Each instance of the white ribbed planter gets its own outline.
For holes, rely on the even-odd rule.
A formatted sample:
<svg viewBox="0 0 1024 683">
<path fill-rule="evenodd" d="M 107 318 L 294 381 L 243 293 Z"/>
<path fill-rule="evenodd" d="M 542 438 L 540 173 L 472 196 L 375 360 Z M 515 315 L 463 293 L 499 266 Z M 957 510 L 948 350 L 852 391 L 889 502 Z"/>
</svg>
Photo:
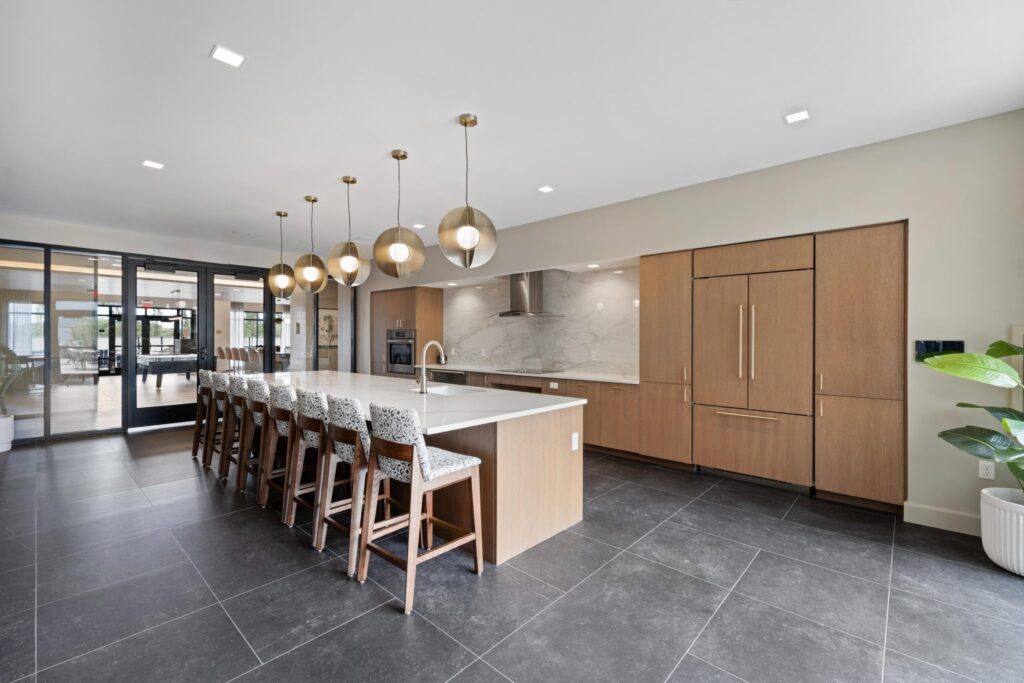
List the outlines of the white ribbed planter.
<svg viewBox="0 0 1024 683">
<path fill-rule="evenodd" d="M 13 416 L 8 414 L 0 414 L 0 452 L 6 452 L 11 449 L 13 434 Z"/>
<path fill-rule="evenodd" d="M 986 488 L 981 491 L 981 518 L 983 547 L 986 553 L 993 562 L 1007 570 L 1019 575 L 1024 575 L 1024 490 L 1011 488 Z"/>
</svg>

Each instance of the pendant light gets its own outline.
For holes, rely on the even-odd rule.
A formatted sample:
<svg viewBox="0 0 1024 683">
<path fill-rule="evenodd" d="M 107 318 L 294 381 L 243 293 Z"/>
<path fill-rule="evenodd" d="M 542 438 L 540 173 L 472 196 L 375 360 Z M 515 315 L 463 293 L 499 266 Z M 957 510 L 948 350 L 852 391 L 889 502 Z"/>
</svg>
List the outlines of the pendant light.
<svg viewBox="0 0 1024 683">
<path fill-rule="evenodd" d="M 442 218 L 438 231 L 439 247 L 447 259 L 458 266 L 465 268 L 479 267 L 489 261 L 496 251 L 497 241 L 495 228 L 489 217 L 483 212 L 469 205 L 468 198 L 469 166 L 468 143 L 468 129 L 477 125 L 479 119 L 473 114 L 466 113 L 459 116 L 458 122 L 464 127 L 464 144 L 466 165 L 465 178 L 465 205 L 451 210 Z"/>
<path fill-rule="evenodd" d="M 410 276 L 421 269 L 426 259 L 422 240 L 415 232 L 402 226 L 400 218 L 401 194 L 401 161 L 409 158 L 405 150 L 393 150 L 390 155 L 396 160 L 398 167 L 398 182 L 397 225 L 386 230 L 378 237 L 374 245 L 373 257 L 381 271 L 392 277 L 402 278 Z"/>
<path fill-rule="evenodd" d="M 297 285 L 310 294 L 316 294 L 324 290 L 327 285 L 327 275 L 323 261 L 314 253 L 313 230 L 314 208 L 319 199 L 315 196 L 310 195 L 303 198 L 309 203 L 311 208 L 310 219 L 310 252 L 299 257 L 295 264 L 294 274 Z"/>
<path fill-rule="evenodd" d="M 359 245 L 352 241 L 351 205 L 350 196 L 351 186 L 357 183 L 357 179 L 352 176 L 344 176 L 341 180 L 346 184 L 348 223 L 348 241 L 335 245 L 328 254 L 327 263 L 328 272 L 339 282 L 345 285 L 355 287 L 366 281 L 370 274 L 371 267 L 369 259 L 363 252 Z"/>
<path fill-rule="evenodd" d="M 280 254 L 280 261 L 270 269 L 268 279 L 268 287 L 273 295 L 277 298 L 290 298 L 296 284 L 293 268 L 283 262 L 283 218 L 288 216 L 287 211 L 276 211 L 275 213 L 279 218 Z"/>
</svg>

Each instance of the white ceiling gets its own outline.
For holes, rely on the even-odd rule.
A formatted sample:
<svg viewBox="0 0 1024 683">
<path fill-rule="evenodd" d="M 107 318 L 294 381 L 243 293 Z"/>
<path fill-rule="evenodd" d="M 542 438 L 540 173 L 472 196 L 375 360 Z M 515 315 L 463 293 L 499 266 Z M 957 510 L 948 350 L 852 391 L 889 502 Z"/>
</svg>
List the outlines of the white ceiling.
<svg viewBox="0 0 1024 683">
<path fill-rule="evenodd" d="M 358 176 L 353 209 L 354 235 L 370 240 L 395 222 L 395 166 L 388 151 L 399 146 L 411 153 L 403 168 L 403 224 L 424 223 L 427 244 L 444 212 L 462 202 L 462 130 L 454 120 L 463 110 L 479 114 L 480 126 L 470 131 L 471 199 L 501 228 L 1024 107 L 1024 4 L 1018 0 L 692 1 L 597 2 L 590 0 L 487 2 L 330 2 L 111 0 L 4 0 L 0 13 L 0 210 L 155 232 L 277 245 L 275 209 L 289 210 L 286 249 L 295 255 L 308 233 L 307 193 L 319 194 L 317 250 L 323 252 L 344 235 L 344 173 Z M 247 56 L 237 71 L 207 58 L 215 42 Z M 806 107 L 811 121 L 787 127 L 782 115 Z M 144 169 L 144 158 L 166 163 L 164 171 Z M 550 195 L 536 192 L 542 184 L 556 187 Z"/>
</svg>

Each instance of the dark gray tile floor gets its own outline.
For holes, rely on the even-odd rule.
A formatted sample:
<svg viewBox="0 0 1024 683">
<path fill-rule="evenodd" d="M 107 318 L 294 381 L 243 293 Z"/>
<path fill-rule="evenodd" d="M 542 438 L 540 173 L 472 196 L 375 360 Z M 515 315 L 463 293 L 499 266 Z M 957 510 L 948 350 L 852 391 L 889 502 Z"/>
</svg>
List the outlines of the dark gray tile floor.
<svg viewBox="0 0 1024 683">
<path fill-rule="evenodd" d="M 499 567 L 474 575 L 468 556 L 455 552 L 420 567 L 415 613 L 402 615 L 403 574 L 374 557 L 369 582 L 361 585 L 345 577 L 347 542 L 332 530 L 324 554 L 310 549 L 306 514 L 292 530 L 280 524 L 277 512 L 257 508 L 251 491 L 237 492 L 189 458 L 190 432 L 174 431 L 92 439 L 0 453 L 0 681 L 458 680 L 479 681 L 1012 681 L 1024 670 L 1024 580 L 992 566 L 975 538 L 904 523 L 886 514 L 826 502 L 799 493 L 586 453 L 583 522 Z"/>
</svg>

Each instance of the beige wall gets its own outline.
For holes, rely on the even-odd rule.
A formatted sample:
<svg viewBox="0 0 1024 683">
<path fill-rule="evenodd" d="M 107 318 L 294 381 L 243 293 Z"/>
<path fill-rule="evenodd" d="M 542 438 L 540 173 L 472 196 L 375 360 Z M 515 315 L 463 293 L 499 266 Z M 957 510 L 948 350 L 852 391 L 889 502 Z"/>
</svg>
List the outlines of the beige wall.
<svg viewBox="0 0 1024 683">
<path fill-rule="evenodd" d="M 497 256 L 472 275 L 498 274 L 909 218 L 909 343 L 916 339 L 964 339 L 971 350 L 983 350 L 990 340 L 1007 336 L 1010 325 L 1024 323 L 1024 110 L 702 184 L 501 231 Z M 1007 392 L 942 376 L 911 363 L 908 371 L 909 497 L 904 513 L 908 520 L 974 533 L 978 531 L 978 491 L 989 483 L 977 478 L 977 463 L 934 437 L 941 429 L 969 422 L 985 425 L 985 417 L 953 408 L 955 401 L 1005 403 Z M 441 282 L 466 276 L 431 247 L 423 271 L 401 282 L 375 273 L 359 290 L 359 370 L 368 371 L 369 294 L 372 290 Z M 1013 486 L 1012 478 L 1001 468 L 996 485 Z"/>
</svg>

